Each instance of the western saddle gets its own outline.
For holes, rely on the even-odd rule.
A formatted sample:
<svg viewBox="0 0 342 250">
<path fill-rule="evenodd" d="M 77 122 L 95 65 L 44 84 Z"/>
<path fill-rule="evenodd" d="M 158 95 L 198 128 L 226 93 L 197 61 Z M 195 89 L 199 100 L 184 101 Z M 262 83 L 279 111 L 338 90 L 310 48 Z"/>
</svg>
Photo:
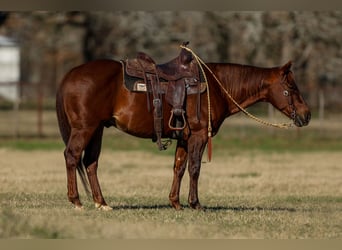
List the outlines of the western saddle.
<svg viewBox="0 0 342 250">
<path fill-rule="evenodd" d="M 159 150 L 165 150 L 170 142 L 162 143 L 161 140 L 163 128 L 163 94 L 165 100 L 172 108 L 168 124 L 169 128 L 175 131 L 174 136 L 178 137 L 187 125 L 184 107 L 186 94 L 197 94 L 197 118 L 200 119 L 200 93 L 204 92 L 206 87 L 205 83 L 201 81 L 204 73 L 200 71 L 198 64 L 190 52 L 182 48 L 179 56 L 175 58 L 167 63 L 157 65 L 153 59 L 145 53 L 139 52 L 136 58 L 123 61 L 125 77 L 125 85 L 130 91 L 139 92 L 145 92 L 147 96 L 147 110 L 151 112 L 150 97 L 151 92 L 153 97 L 153 109 L 155 137 L 153 141 L 157 142 Z M 189 42 L 184 42 L 183 46 L 187 46 Z"/>
</svg>

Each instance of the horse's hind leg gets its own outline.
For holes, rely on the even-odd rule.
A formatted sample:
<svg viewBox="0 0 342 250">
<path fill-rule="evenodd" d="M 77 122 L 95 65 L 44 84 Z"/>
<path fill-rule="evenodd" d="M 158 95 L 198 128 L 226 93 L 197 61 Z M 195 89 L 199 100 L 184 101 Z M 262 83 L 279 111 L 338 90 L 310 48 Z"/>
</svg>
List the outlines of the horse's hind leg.
<svg viewBox="0 0 342 250">
<path fill-rule="evenodd" d="M 85 153 L 83 159 L 83 163 L 86 168 L 87 173 L 89 182 L 92 192 L 93 199 L 95 203 L 95 207 L 102 210 L 112 210 L 112 208 L 107 205 L 103 197 L 97 175 L 98 161 L 101 149 L 103 130 L 104 129 L 101 124 L 96 130 L 93 135 L 90 141 L 85 150 Z"/>
<path fill-rule="evenodd" d="M 68 143 L 64 153 L 66 163 L 67 177 L 67 181 L 68 197 L 69 201 L 73 203 L 76 208 L 82 208 L 82 205 L 80 201 L 77 186 L 76 168 L 80 162 L 82 153 L 88 143 L 91 136 L 94 130 L 94 129 L 90 128 L 84 129 L 80 129 L 72 128 Z"/>
</svg>

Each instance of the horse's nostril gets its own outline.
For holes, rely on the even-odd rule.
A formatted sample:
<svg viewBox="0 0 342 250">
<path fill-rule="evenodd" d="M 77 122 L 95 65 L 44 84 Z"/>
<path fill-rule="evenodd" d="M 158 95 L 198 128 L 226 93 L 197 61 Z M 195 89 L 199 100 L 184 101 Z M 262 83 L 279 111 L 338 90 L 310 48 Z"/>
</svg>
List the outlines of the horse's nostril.
<svg viewBox="0 0 342 250">
<path fill-rule="evenodd" d="M 311 112 L 308 112 L 306 115 L 306 121 L 309 122 L 311 118 Z"/>
</svg>

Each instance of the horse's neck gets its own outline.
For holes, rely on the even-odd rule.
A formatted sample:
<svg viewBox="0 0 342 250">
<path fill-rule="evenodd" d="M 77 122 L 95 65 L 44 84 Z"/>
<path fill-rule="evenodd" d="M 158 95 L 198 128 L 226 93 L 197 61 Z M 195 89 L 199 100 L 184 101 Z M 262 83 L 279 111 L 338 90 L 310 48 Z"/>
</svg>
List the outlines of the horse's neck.
<svg viewBox="0 0 342 250">
<path fill-rule="evenodd" d="M 265 69 L 250 66 L 231 64 L 225 64 L 222 66 L 226 69 L 220 72 L 225 72 L 220 76 L 222 83 L 223 87 L 231 96 L 241 107 L 246 108 L 252 105 L 257 102 L 264 100 L 265 96 L 262 87 L 262 82 L 264 77 Z M 240 110 L 230 99 L 226 93 L 226 98 L 228 103 L 230 115 L 239 112 Z"/>
</svg>

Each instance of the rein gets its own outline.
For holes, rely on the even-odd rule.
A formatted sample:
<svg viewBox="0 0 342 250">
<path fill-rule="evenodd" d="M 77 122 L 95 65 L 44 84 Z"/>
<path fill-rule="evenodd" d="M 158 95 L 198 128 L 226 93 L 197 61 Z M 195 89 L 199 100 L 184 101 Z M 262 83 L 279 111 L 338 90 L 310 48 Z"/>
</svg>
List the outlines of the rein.
<svg viewBox="0 0 342 250">
<path fill-rule="evenodd" d="M 264 120 L 255 116 L 250 113 L 240 105 L 235 100 L 228 91 L 224 88 L 222 83 L 212 71 L 203 61 L 199 56 L 198 56 L 189 48 L 182 45 L 179 46 L 183 49 L 185 49 L 191 53 L 199 64 L 201 69 L 204 73 L 203 69 L 201 65 L 204 65 L 206 68 L 208 70 L 218 83 L 221 88 L 229 99 L 246 115 L 250 118 L 264 125 L 273 127 L 286 129 L 292 126 L 292 124 L 290 123 L 272 123 Z M 211 138 L 211 131 L 212 131 L 210 118 L 211 118 L 210 98 L 209 95 L 209 87 L 207 79 L 205 73 L 204 75 L 207 87 L 208 94 L 208 121 L 209 119 L 208 128 L 208 137 Z"/>
<path fill-rule="evenodd" d="M 288 105 L 291 109 L 292 111 L 290 115 L 292 119 L 295 119 L 296 115 L 296 109 L 293 103 L 292 91 L 290 90 L 285 86 L 284 85 L 285 80 L 286 76 L 285 75 L 281 83 L 284 89 L 283 94 L 286 97 L 288 97 Z"/>
</svg>

